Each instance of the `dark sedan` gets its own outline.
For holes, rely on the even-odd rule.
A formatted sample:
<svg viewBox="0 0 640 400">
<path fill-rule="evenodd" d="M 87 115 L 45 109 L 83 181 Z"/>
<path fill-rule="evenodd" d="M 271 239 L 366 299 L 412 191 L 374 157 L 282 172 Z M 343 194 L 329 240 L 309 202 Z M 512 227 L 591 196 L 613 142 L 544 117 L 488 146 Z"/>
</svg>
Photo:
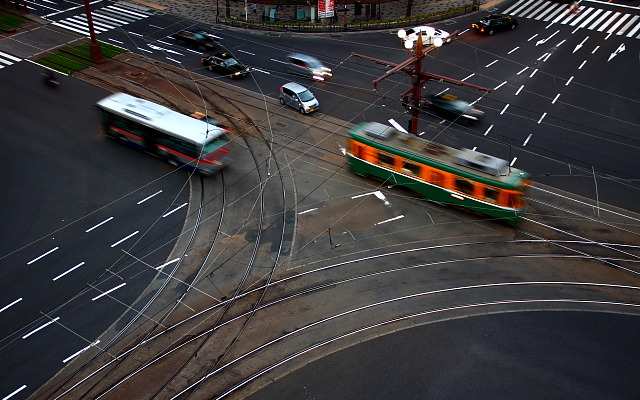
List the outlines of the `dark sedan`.
<svg viewBox="0 0 640 400">
<path fill-rule="evenodd" d="M 206 51 L 213 49 L 216 45 L 216 41 L 208 35 L 202 32 L 196 32 L 189 30 L 182 30 L 173 34 L 173 37 L 176 41 L 179 44 Z"/>
<path fill-rule="evenodd" d="M 202 58 L 201 61 L 202 65 L 210 70 L 221 74 L 230 76 L 233 79 L 244 77 L 250 73 L 250 68 L 243 64 L 231 54 L 224 52 L 226 53 L 220 53 Z"/>
<path fill-rule="evenodd" d="M 471 28 L 481 33 L 485 33 L 491 35 L 498 31 L 509 30 L 515 30 L 518 26 L 518 21 L 513 17 L 507 15 L 503 15 L 493 14 L 484 17 L 477 22 L 472 24 Z"/>
<path fill-rule="evenodd" d="M 479 121 L 484 114 L 484 112 L 475 108 L 469 103 L 449 94 L 431 96 L 425 104 L 427 108 L 432 110 L 436 114 L 444 118 L 463 123 L 471 123 Z"/>
</svg>

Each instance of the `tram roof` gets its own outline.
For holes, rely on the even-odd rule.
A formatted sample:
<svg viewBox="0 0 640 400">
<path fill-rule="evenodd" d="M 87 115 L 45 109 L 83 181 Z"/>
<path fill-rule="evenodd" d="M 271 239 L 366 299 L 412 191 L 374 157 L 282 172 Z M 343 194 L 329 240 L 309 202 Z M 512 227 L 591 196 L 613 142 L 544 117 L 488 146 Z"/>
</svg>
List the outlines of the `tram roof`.
<svg viewBox="0 0 640 400">
<path fill-rule="evenodd" d="M 462 171 L 477 176 L 511 185 L 523 179 L 529 179 L 529 174 L 516 168 L 510 167 L 507 161 L 499 158 L 469 149 L 458 149 L 443 145 L 408 133 L 400 132 L 393 127 L 376 122 L 364 122 L 351 129 L 350 135 L 358 140 L 368 142 L 376 147 L 389 147 L 405 154 L 406 158 L 426 163 L 436 163 L 452 170 Z"/>
<path fill-rule="evenodd" d="M 147 126 L 180 138 L 192 143 L 202 145 L 210 142 L 220 136 L 224 134 L 223 130 L 216 126 L 175 111 L 163 106 L 144 99 L 138 98 L 125 93 L 115 93 L 99 101 L 96 105 L 101 108 Z"/>
</svg>

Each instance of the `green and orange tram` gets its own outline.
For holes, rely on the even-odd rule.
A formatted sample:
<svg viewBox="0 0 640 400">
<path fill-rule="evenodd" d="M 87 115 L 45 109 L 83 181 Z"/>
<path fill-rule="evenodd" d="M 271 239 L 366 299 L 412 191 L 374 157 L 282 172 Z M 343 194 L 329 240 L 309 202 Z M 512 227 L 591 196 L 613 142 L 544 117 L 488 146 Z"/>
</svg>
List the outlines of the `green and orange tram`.
<svg viewBox="0 0 640 400">
<path fill-rule="evenodd" d="M 349 131 L 347 155 L 349 168 L 359 175 L 376 177 L 388 182 L 405 187 L 421 194 L 424 198 L 438 203 L 462 207 L 515 225 L 525 211 L 526 203 L 525 190 L 531 183 L 529 174 L 510 166 L 507 161 L 469 149 L 456 149 L 406 133 L 400 132 L 394 128 L 377 122 L 365 122 L 354 127 Z"/>
</svg>

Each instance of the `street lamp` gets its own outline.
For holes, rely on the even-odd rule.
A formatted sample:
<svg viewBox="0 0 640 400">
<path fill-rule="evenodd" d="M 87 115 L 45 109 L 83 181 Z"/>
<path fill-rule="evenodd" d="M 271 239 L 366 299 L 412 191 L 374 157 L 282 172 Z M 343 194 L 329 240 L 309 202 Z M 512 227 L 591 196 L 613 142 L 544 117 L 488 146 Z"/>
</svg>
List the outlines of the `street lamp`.
<svg viewBox="0 0 640 400">
<path fill-rule="evenodd" d="M 422 40 L 423 35 L 421 31 L 419 34 L 419 39 L 414 41 L 415 40 L 410 40 L 406 39 L 406 31 L 400 30 L 398 33 L 398 37 L 404 40 L 404 47 L 409 51 L 413 51 L 415 44 L 418 40 Z M 431 38 L 431 44 L 436 47 L 441 47 L 444 43 L 443 39 L 438 37 L 432 38 L 436 31 L 432 28 L 427 28 L 425 35 L 427 38 Z"/>
</svg>

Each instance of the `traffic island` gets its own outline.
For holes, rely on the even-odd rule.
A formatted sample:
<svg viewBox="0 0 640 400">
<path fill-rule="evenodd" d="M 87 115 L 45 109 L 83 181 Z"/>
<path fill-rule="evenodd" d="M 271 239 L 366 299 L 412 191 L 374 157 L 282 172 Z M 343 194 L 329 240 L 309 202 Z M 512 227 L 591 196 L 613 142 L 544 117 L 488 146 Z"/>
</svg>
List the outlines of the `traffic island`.
<svg viewBox="0 0 640 400">
<path fill-rule="evenodd" d="M 17 15 L 8 13 L 4 11 L 0 10 L 0 34 L 9 33 L 13 33 L 17 31 L 22 25 L 27 23 L 28 21 L 27 19 Z"/>
<path fill-rule="evenodd" d="M 84 69 L 95 64 L 91 57 L 91 50 L 90 48 L 91 42 L 87 42 L 74 46 L 65 46 L 60 48 L 54 53 L 38 58 L 35 62 L 49 68 L 54 69 L 63 73 L 70 75 L 76 72 Z M 108 59 L 128 51 L 128 50 L 103 42 L 99 42 L 102 52 L 103 59 Z"/>
</svg>

